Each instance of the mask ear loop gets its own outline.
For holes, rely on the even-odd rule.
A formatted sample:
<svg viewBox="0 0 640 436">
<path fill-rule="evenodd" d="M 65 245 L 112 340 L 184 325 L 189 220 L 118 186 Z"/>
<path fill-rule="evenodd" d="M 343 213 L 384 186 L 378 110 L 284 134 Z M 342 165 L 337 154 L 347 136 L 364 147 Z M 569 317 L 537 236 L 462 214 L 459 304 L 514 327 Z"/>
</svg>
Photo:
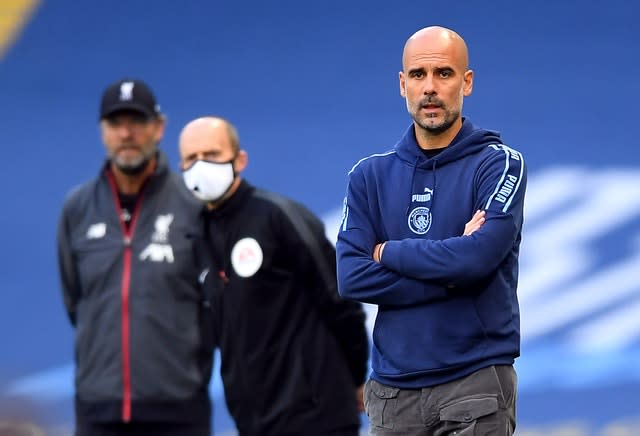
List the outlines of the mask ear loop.
<svg viewBox="0 0 640 436">
<path fill-rule="evenodd" d="M 239 174 L 239 172 L 236 172 L 234 162 L 235 164 L 235 161 L 239 155 L 240 149 L 238 149 L 235 153 L 233 157 L 228 161 L 226 162 L 231 163 L 232 167 L 233 175 L 234 176 L 233 181 L 235 181 L 235 180 Z"/>
</svg>

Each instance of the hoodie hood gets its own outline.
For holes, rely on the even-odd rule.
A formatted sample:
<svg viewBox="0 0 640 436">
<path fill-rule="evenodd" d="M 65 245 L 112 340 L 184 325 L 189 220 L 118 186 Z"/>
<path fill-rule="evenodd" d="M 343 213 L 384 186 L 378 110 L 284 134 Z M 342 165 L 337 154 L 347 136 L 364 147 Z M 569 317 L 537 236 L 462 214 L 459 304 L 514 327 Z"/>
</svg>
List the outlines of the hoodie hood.
<svg viewBox="0 0 640 436">
<path fill-rule="evenodd" d="M 398 156 L 403 160 L 419 168 L 434 168 L 436 164 L 440 166 L 445 163 L 457 160 L 463 157 L 477 152 L 483 149 L 490 144 L 502 144 L 499 132 L 482 129 L 474 126 L 470 120 L 463 116 L 461 128 L 448 147 L 440 153 L 432 158 L 427 158 L 420 148 L 416 140 L 414 124 L 411 124 L 395 147 Z"/>
<path fill-rule="evenodd" d="M 410 191 L 408 195 L 408 201 L 405 213 L 409 216 L 417 169 L 430 169 L 432 192 L 435 192 L 437 183 L 436 168 L 460 159 L 468 155 L 479 152 L 489 145 L 502 143 L 499 133 L 479 128 L 473 125 L 471 121 L 463 117 L 461 129 L 449 145 L 441 152 L 429 159 L 422 151 L 416 140 L 414 124 L 411 124 L 395 147 L 396 152 L 400 159 L 410 164 L 413 168 L 411 176 Z M 434 202 L 432 198 L 429 207 L 434 208 Z"/>
</svg>

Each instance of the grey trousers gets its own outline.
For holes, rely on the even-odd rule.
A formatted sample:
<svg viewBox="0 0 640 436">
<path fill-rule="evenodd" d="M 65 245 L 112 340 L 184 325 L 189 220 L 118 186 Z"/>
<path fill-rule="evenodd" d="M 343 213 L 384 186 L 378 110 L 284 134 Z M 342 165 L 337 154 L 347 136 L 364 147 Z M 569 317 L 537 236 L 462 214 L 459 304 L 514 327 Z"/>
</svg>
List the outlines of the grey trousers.
<svg viewBox="0 0 640 436">
<path fill-rule="evenodd" d="M 369 435 L 440 436 L 512 436 L 515 429 L 515 418 L 517 378 L 514 368 L 510 365 L 489 366 L 456 381 L 421 389 L 401 389 L 384 385 L 372 379 L 368 380 L 364 388 L 365 409 L 369 419 Z"/>
</svg>

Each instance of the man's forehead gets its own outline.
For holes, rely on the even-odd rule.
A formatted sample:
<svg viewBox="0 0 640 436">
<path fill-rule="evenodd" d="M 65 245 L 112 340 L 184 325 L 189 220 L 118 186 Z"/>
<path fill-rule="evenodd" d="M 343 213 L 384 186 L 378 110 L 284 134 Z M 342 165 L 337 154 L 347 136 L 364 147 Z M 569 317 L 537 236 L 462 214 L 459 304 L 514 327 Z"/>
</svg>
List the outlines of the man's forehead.
<svg viewBox="0 0 640 436">
<path fill-rule="evenodd" d="M 427 67 L 433 68 L 436 67 L 451 66 L 455 63 L 453 58 L 450 54 L 437 52 L 432 52 L 428 53 L 424 52 L 416 52 L 418 53 L 413 53 L 407 56 L 405 60 L 406 66 Z"/>
<path fill-rule="evenodd" d="M 186 153 L 213 152 L 225 153 L 228 150 L 232 149 L 229 138 L 224 135 L 216 134 L 203 135 L 199 134 L 195 134 L 193 135 L 185 135 L 183 138 L 181 143 L 183 151 Z"/>
<path fill-rule="evenodd" d="M 453 57 L 438 53 L 419 53 L 412 56 L 408 56 L 405 60 L 403 67 L 405 72 L 420 70 L 421 71 L 440 71 L 448 69 L 455 71 L 464 71 L 466 68 L 460 61 L 453 58 Z"/>
</svg>

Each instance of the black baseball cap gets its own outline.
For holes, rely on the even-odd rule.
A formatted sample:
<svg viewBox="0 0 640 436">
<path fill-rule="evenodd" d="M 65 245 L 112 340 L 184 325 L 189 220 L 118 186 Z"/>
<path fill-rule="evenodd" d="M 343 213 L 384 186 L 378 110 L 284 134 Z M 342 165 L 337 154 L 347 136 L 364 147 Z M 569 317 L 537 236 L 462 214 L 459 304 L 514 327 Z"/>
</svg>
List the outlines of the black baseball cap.
<svg viewBox="0 0 640 436">
<path fill-rule="evenodd" d="M 117 112 L 122 111 L 132 111 L 140 113 L 149 119 L 158 117 L 161 113 L 160 108 L 150 88 L 141 80 L 125 78 L 117 81 L 108 86 L 103 93 L 100 106 L 100 119 L 105 119 Z"/>
</svg>

